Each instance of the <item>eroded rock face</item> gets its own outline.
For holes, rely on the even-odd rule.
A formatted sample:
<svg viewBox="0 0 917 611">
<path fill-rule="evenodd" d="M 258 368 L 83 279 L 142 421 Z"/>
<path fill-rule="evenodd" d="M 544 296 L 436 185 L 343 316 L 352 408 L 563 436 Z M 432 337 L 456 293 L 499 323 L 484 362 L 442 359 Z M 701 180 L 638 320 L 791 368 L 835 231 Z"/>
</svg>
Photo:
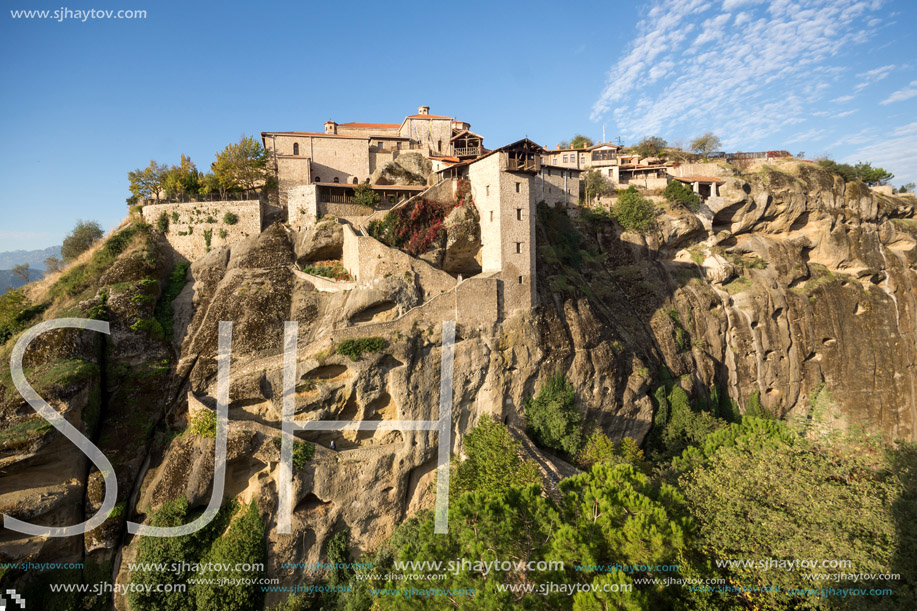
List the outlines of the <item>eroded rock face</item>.
<svg viewBox="0 0 917 611">
<path fill-rule="evenodd" d="M 294 251 L 297 263 L 301 264 L 312 261 L 340 259 L 342 254 L 343 246 L 343 229 L 341 223 L 333 221 L 324 221 L 302 232 L 296 232 L 293 244 Z"/>
<path fill-rule="evenodd" d="M 481 272 L 481 246 L 480 221 L 476 206 L 470 205 L 464 205 L 455 207 L 447 216 L 443 224 L 446 234 L 442 266 L 445 271 L 455 274 L 463 274 L 465 277 Z"/>
<path fill-rule="evenodd" d="M 400 154 L 392 161 L 385 164 L 374 172 L 370 180 L 371 184 L 394 185 L 425 185 L 432 170 L 432 165 L 430 161 L 418 152 L 406 152 Z"/>
<path fill-rule="evenodd" d="M 814 393 L 827 391 L 846 425 L 861 424 L 890 438 L 916 439 L 915 368 L 917 361 L 917 241 L 913 202 L 875 194 L 802 163 L 730 178 L 696 215 L 682 208 L 665 211 L 650 235 L 623 233 L 613 221 L 559 216 L 538 230 L 538 307 L 505 317 L 492 326 L 459 326 L 455 349 L 452 454 L 460 454 L 463 437 L 483 414 L 491 414 L 522 435 L 525 402 L 555 370 L 567 372 L 588 422 L 614 437 L 644 438 L 652 425 L 652 396 L 663 367 L 695 396 L 717 384 L 742 407 L 754 393 L 776 414 L 805 417 Z M 111 425 L 108 452 L 117 455 L 116 471 L 130 492 L 146 457 L 150 464 L 125 514 L 139 521 L 167 501 L 183 496 L 199 508 L 207 503 L 212 485 L 214 440 L 183 431 L 194 414 L 215 409 L 218 323 L 233 322 L 226 494 L 257 503 L 268 523 L 269 574 L 287 576 L 280 563 L 316 561 L 329 536 L 347 525 L 358 552 L 375 548 L 403 518 L 431 505 L 438 441 L 433 431 L 308 432 L 299 437 L 316 445 L 315 456 L 293 475 L 293 535 L 277 533 L 278 469 L 284 375 L 284 322 L 297 321 L 295 409 L 297 420 L 431 420 L 438 416 L 443 303 L 451 297 L 442 277 L 416 271 L 417 261 L 400 253 L 379 265 L 379 277 L 348 290 L 321 292 L 292 269 L 294 262 L 323 257 L 337 247 L 338 226 L 331 224 L 297 235 L 277 224 L 245 241 L 207 254 L 191 266 L 189 283 L 174 304 L 175 351 L 130 326 L 152 316 L 152 284 L 143 280 L 167 270 L 143 268 L 141 258 L 114 265 L 107 300 L 113 317 L 114 360 L 123 364 L 165 367 L 165 374 L 130 376 L 120 370 L 108 373 L 108 397 L 123 393 L 124 411 L 105 415 L 100 440 Z M 100 502 L 102 490 L 82 458 L 51 435 L 1 454 L 0 505 L 6 513 L 61 523 L 75 523 Z M 34 557 L 77 558 L 85 551 L 118 550 L 121 523 L 115 521 L 82 542 L 0 538 L 0 549 Z M 479 238 L 474 209 L 456 209 L 447 219 L 441 259 L 453 272 L 474 260 Z M 36 343 L 31 364 L 64 357 L 101 358 L 93 338 L 75 333 Z M 82 419 L 102 376 L 91 376 L 47 395 L 69 418 Z M 351 359 L 337 352 L 342 340 L 382 336 L 386 348 Z M 122 438 L 119 427 L 135 436 L 146 422 L 161 421 L 173 431 L 151 446 Z M 29 414 L 20 402 L 3 398 L 3 422 L 18 422 Z M 574 468 L 539 453 L 543 473 L 566 475 Z M 132 558 L 137 544 L 130 544 L 123 557 Z M 12 489 L 28 491 L 19 498 L 8 496 Z M 87 498 L 85 508 L 70 501 Z"/>
</svg>

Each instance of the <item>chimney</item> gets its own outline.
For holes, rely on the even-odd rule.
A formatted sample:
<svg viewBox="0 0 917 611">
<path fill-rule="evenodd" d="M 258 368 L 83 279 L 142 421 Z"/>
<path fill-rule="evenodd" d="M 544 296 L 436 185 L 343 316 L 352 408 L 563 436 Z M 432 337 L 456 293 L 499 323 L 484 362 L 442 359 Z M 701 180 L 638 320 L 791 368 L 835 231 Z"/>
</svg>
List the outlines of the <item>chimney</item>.
<svg viewBox="0 0 917 611">
<path fill-rule="evenodd" d="M 325 134 L 337 134 L 337 125 L 335 121 L 329 120 L 324 123 Z"/>
<path fill-rule="evenodd" d="M 418 114 L 421 115 L 428 115 L 429 113 L 429 106 L 421 106 L 419 107 L 418 108 Z"/>
</svg>

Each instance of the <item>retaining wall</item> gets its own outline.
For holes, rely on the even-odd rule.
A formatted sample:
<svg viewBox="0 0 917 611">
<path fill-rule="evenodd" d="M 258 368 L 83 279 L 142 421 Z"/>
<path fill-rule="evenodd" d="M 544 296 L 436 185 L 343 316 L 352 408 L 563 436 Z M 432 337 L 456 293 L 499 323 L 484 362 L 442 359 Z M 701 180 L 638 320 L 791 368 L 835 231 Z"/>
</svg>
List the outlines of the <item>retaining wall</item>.
<svg viewBox="0 0 917 611">
<path fill-rule="evenodd" d="M 196 260 L 212 249 L 236 242 L 261 232 L 263 211 L 261 202 L 257 200 L 245 201 L 220 201 L 146 205 L 142 210 L 144 220 L 156 228 L 163 213 L 168 220 L 168 228 L 164 235 L 171 247 L 179 254 L 190 261 Z M 225 222 L 225 216 L 228 212 L 237 216 L 237 223 L 230 225 Z"/>
</svg>

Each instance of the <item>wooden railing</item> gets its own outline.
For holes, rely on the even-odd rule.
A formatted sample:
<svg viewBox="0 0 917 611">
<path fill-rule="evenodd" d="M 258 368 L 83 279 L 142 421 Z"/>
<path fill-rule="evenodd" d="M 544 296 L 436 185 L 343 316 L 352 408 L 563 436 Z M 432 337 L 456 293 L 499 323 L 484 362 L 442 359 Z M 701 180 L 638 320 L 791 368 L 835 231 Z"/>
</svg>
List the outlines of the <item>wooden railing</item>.
<svg viewBox="0 0 917 611">
<path fill-rule="evenodd" d="M 482 148 L 479 146 L 475 147 L 458 147 L 454 148 L 454 155 L 459 157 L 468 156 L 478 156 L 481 154 Z"/>
<path fill-rule="evenodd" d="M 327 193 L 329 194 L 322 195 L 320 199 L 325 203 L 329 203 L 350 204 L 354 203 L 353 201 L 353 197 L 345 194 Z"/>
</svg>

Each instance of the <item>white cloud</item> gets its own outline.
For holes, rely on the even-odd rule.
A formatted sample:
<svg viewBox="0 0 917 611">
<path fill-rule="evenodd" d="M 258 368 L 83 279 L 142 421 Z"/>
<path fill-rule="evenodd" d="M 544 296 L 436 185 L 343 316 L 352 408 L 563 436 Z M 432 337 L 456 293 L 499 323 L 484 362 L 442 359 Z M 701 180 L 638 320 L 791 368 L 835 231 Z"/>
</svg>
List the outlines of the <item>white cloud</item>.
<svg viewBox="0 0 917 611">
<path fill-rule="evenodd" d="M 853 114 L 857 112 L 856 108 L 855 110 L 850 110 L 834 115 L 836 119 L 837 118 L 842 118 Z"/>
<path fill-rule="evenodd" d="M 917 81 L 912 81 L 909 86 L 894 92 L 887 98 L 879 104 L 885 105 L 896 102 L 907 100 L 917 96 Z"/>
<path fill-rule="evenodd" d="M 801 133 L 790 139 L 785 141 L 786 144 L 793 144 L 801 142 L 816 141 L 821 140 L 825 135 L 827 130 L 814 128 Z"/>
<path fill-rule="evenodd" d="M 852 100 L 856 96 L 852 95 L 845 95 L 833 99 L 830 101 L 837 103 L 843 103 Z"/>
<path fill-rule="evenodd" d="M 837 78 L 836 66 L 829 64 L 836 55 L 869 38 L 874 30 L 863 25 L 880 6 L 859 0 L 775 0 L 764 6 L 755 1 L 727 0 L 716 6 L 702 0 L 659 0 L 636 26 L 637 33 L 626 51 L 608 72 L 605 87 L 593 106 L 591 116 L 595 121 L 611 113 L 623 136 L 633 138 L 648 134 L 711 130 L 719 132 L 728 148 L 731 139 L 744 146 L 770 137 L 782 128 L 799 123 L 811 116 L 811 105 L 821 99 L 827 84 Z M 836 97 L 835 102 L 850 101 L 854 95 Z M 729 12 L 739 8 L 744 10 L 733 18 Z"/>
<path fill-rule="evenodd" d="M 856 75 L 864 80 L 856 85 L 855 90 L 858 92 L 873 84 L 885 79 L 896 67 L 895 65 L 885 65 Z"/>
<path fill-rule="evenodd" d="M 853 163 L 860 161 L 869 161 L 874 166 L 881 167 L 894 173 L 896 184 L 911 182 L 917 182 L 917 121 L 897 128 L 892 133 L 891 137 L 882 138 L 879 143 L 863 147 L 845 158 L 844 162 Z"/>
</svg>

